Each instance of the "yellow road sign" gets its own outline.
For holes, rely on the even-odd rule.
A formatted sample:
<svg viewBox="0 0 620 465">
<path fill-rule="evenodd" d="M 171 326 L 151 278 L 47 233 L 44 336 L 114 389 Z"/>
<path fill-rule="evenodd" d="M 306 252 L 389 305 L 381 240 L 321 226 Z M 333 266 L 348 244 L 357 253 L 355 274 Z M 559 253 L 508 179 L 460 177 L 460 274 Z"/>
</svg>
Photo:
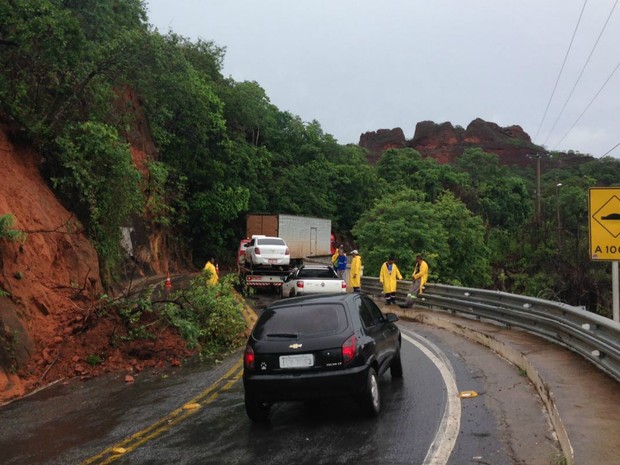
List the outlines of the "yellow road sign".
<svg viewBox="0 0 620 465">
<path fill-rule="evenodd" d="M 620 188 L 590 188 L 589 193 L 589 222 L 590 256 L 591 260 L 603 260 L 620 261 Z"/>
</svg>

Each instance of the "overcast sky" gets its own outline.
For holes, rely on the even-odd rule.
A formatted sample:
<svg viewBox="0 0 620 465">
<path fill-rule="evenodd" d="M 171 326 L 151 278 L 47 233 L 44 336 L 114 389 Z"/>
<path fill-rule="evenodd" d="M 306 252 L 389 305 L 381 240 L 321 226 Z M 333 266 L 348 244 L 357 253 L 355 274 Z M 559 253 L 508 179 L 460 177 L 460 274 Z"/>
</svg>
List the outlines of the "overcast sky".
<svg viewBox="0 0 620 465">
<path fill-rule="evenodd" d="M 149 22 L 162 34 L 171 31 L 193 40 L 211 40 L 226 49 L 223 74 L 237 81 L 256 81 L 280 110 L 290 112 L 307 122 L 316 120 L 342 144 L 359 142 L 360 133 L 382 129 L 402 128 L 407 139 L 413 138 L 416 124 L 421 121 L 447 122 L 465 127 L 477 117 L 503 126 L 520 125 L 536 143 L 552 150 L 574 150 L 600 157 L 620 142 L 620 7 L 615 0 L 325 0 L 146 0 Z M 574 39 L 559 81 L 558 77 L 575 32 Z M 608 154 L 620 159 L 620 145 Z M 544 116 L 557 80 L 557 88 Z"/>
</svg>

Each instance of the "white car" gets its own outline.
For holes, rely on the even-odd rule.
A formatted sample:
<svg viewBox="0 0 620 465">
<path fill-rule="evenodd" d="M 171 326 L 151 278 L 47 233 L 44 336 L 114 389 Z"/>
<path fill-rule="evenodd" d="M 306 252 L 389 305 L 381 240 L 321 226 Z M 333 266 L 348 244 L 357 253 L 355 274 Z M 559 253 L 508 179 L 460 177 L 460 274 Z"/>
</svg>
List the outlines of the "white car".
<svg viewBox="0 0 620 465">
<path fill-rule="evenodd" d="M 290 252 L 288 246 L 282 238 L 277 237 L 263 236 L 255 235 L 245 247 L 245 262 L 252 266 L 260 266 L 264 265 L 277 266 L 288 266 L 290 263 Z"/>
<path fill-rule="evenodd" d="M 347 287 L 346 282 L 340 279 L 332 267 L 327 265 L 306 265 L 293 270 L 285 279 L 281 287 L 281 293 L 282 297 L 291 297 L 312 294 L 337 293 L 346 293 Z"/>
</svg>

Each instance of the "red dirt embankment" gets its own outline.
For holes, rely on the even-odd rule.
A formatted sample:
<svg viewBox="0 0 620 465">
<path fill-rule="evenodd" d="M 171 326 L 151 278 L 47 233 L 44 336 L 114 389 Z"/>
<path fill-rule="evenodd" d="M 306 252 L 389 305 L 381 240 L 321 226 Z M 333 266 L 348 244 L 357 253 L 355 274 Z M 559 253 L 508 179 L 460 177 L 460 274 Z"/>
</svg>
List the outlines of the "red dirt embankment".
<svg viewBox="0 0 620 465">
<path fill-rule="evenodd" d="M 107 371 L 124 371 L 130 375 L 149 367 L 162 367 L 171 363 L 176 365 L 182 357 L 190 355 L 180 337 L 169 330 L 162 330 L 156 341 L 133 341 L 117 343 L 124 330 L 123 322 L 115 315 L 102 315 L 94 311 L 96 302 L 103 292 L 96 251 L 83 232 L 80 222 L 62 206 L 39 172 L 41 158 L 28 147 L 16 147 L 0 129 L 0 216 L 10 214 L 15 219 L 12 228 L 25 232 L 25 237 L 17 242 L 0 238 L 0 404 L 54 381 L 77 376 L 85 379 Z"/>
</svg>

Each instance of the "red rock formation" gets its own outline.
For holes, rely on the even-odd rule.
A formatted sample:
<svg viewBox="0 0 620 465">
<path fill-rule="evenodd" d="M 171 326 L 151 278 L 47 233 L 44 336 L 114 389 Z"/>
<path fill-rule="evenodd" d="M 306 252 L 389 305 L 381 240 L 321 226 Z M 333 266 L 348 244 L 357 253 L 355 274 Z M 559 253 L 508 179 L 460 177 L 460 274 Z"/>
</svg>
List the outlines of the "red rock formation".
<svg viewBox="0 0 620 465">
<path fill-rule="evenodd" d="M 529 136 L 521 127 L 516 125 L 503 128 L 494 123 L 476 119 L 470 123 L 466 129 L 455 127 L 449 122 L 438 124 L 431 121 L 424 121 L 417 124 L 413 138 L 409 141 L 404 140 L 403 130 L 399 128 L 391 130 L 384 129 L 376 132 L 368 132 L 361 135 L 359 145 L 368 149 L 371 154 L 370 160 L 377 160 L 383 152 L 389 148 L 398 148 L 409 147 L 415 149 L 424 157 L 431 157 L 442 163 L 452 163 L 462 154 L 465 149 L 477 147 L 489 153 L 498 154 L 501 164 L 524 166 L 531 165 L 532 161 L 527 156 L 528 154 L 545 152 L 543 148 L 532 143 Z"/>
<path fill-rule="evenodd" d="M 401 128 L 397 128 L 393 129 L 382 129 L 372 132 L 361 133 L 359 145 L 368 149 L 371 155 L 369 159 L 370 163 L 376 163 L 381 154 L 387 150 L 393 148 L 402 148 L 406 147 L 406 141 L 405 136 Z"/>
<path fill-rule="evenodd" d="M 413 140 L 408 143 L 408 146 L 416 150 L 426 157 L 431 157 L 442 163 L 452 163 L 462 152 L 462 148 L 464 137 L 464 130 L 460 127 L 455 128 L 451 123 L 447 122 L 441 124 L 437 124 L 431 121 L 417 123 Z"/>
</svg>

